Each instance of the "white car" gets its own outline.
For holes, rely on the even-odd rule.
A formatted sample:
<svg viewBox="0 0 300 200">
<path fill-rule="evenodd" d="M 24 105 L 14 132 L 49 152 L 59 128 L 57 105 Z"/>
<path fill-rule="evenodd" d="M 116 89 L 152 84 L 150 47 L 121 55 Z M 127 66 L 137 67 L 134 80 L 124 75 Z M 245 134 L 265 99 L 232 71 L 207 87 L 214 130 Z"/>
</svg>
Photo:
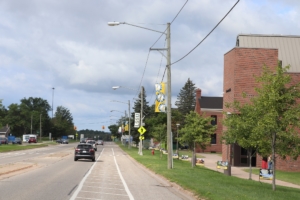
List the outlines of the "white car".
<svg viewBox="0 0 300 200">
<path fill-rule="evenodd" d="M 97 150 L 97 146 L 95 140 L 87 140 L 86 143 L 92 144 L 93 147 L 96 152 Z"/>
</svg>

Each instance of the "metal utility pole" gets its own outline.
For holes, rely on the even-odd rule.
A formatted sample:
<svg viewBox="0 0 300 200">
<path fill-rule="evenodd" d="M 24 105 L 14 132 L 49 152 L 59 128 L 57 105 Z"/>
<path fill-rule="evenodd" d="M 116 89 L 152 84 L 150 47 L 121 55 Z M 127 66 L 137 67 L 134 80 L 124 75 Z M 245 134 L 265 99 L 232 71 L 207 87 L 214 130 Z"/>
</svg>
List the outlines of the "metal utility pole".
<svg viewBox="0 0 300 200">
<path fill-rule="evenodd" d="M 140 126 L 143 126 L 143 105 L 144 101 L 143 103 L 144 93 L 144 88 L 142 85 L 141 90 L 141 104 L 140 119 Z M 140 137 L 139 148 L 139 154 L 142 155 L 143 155 L 142 148 L 142 141 L 143 141 Z"/>
<path fill-rule="evenodd" d="M 53 118 L 53 108 L 54 110 L 53 106 L 54 94 L 54 90 L 55 88 L 53 86 L 52 91 L 53 89 L 52 94 L 52 120 Z"/>
<path fill-rule="evenodd" d="M 40 139 L 42 143 L 42 131 L 41 118 L 42 114 L 40 114 Z"/>
<path fill-rule="evenodd" d="M 128 145 L 129 145 L 128 147 L 130 150 L 131 146 L 131 130 L 129 129 L 131 129 L 130 125 L 131 127 L 130 122 L 131 124 L 130 120 L 131 116 L 130 107 L 130 100 L 128 100 L 128 110 L 129 114 L 128 119 L 129 117 L 128 121 L 129 121 L 128 128 L 129 138 Z"/>
</svg>

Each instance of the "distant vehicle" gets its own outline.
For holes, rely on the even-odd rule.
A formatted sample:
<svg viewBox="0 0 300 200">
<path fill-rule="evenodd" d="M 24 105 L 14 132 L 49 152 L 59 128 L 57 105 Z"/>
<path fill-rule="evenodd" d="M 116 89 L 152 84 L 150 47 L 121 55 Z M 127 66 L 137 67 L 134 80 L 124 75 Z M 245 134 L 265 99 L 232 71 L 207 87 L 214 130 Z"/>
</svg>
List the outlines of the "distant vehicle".
<svg viewBox="0 0 300 200">
<path fill-rule="evenodd" d="M 37 141 L 35 137 L 30 137 L 28 141 L 28 143 L 37 143 Z"/>
<path fill-rule="evenodd" d="M 95 140 L 87 140 L 87 142 L 85 143 L 91 144 L 96 152 L 97 150 L 97 146 Z"/>
<path fill-rule="evenodd" d="M 0 143 L 3 144 L 8 144 L 8 139 L 4 137 L 1 137 L 0 139 Z"/>
<path fill-rule="evenodd" d="M 68 139 L 62 139 L 61 142 L 61 144 L 68 144 Z"/>
<path fill-rule="evenodd" d="M 56 142 L 57 143 L 62 143 L 62 140 L 61 139 L 57 139 Z"/>
<path fill-rule="evenodd" d="M 86 139 L 85 138 L 81 138 L 80 141 L 80 143 L 86 143 Z"/>
<path fill-rule="evenodd" d="M 14 141 L 12 141 L 12 144 L 22 144 L 22 139 L 17 137 L 17 139 L 16 137 Z"/>
<path fill-rule="evenodd" d="M 97 145 L 104 145 L 104 144 L 103 140 L 98 140 L 97 143 Z"/>
<path fill-rule="evenodd" d="M 77 148 L 75 149 L 74 156 L 74 161 L 77 161 L 79 159 L 91 159 L 94 163 L 95 159 L 95 152 L 94 148 L 92 144 L 78 144 Z"/>
</svg>

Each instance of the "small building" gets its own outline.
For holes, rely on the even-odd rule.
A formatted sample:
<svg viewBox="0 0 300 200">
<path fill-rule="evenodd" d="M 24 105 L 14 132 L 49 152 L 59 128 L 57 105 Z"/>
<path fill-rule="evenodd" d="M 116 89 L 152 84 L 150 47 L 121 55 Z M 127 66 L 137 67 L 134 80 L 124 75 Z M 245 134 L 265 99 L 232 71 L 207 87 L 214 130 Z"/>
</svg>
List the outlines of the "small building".
<svg viewBox="0 0 300 200">
<path fill-rule="evenodd" d="M 3 127 L 0 129 L 0 137 L 6 137 L 7 138 L 9 136 L 10 132 L 10 127 L 7 125 Z"/>
<path fill-rule="evenodd" d="M 223 97 L 215 97 L 201 96 L 201 89 L 196 89 L 196 102 L 195 111 L 200 114 L 205 113 L 205 116 L 210 117 L 212 117 L 214 120 L 211 121 L 211 124 L 217 126 L 217 128 L 215 132 L 211 137 L 211 141 L 210 143 L 205 150 L 203 150 L 199 148 L 196 149 L 196 152 L 208 152 L 217 153 L 215 152 L 221 153 L 222 151 L 222 142 L 221 138 L 222 134 L 222 122 L 221 124 L 223 117 Z"/>
</svg>

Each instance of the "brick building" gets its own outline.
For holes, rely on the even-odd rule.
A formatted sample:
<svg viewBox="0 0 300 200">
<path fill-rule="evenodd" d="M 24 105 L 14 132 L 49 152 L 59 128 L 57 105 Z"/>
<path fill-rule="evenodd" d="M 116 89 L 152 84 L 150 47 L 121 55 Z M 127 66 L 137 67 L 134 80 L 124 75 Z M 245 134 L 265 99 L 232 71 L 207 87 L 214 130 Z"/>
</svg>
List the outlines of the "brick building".
<svg viewBox="0 0 300 200">
<path fill-rule="evenodd" d="M 226 102 L 232 102 L 236 100 L 240 101 L 242 104 L 248 102 L 251 97 L 255 95 L 255 91 L 254 89 L 257 85 L 253 76 L 254 75 L 260 75 L 262 71 L 262 67 L 266 65 L 269 67 L 276 67 L 279 60 L 282 64 L 282 66 L 290 65 L 291 67 L 288 72 L 291 75 L 293 82 L 300 82 L 300 36 L 266 35 L 238 35 L 236 43 L 236 46 L 224 55 L 224 80 L 223 89 L 224 93 L 223 98 L 224 102 L 223 107 L 225 113 L 231 113 L 233 110 L 229 110 L 224 106 Z M 230 160 L 230 155 L 234 156 L 232 162 L 233 166 L 248 166 L 249 164 L 247 158 L 246 151 L 237 145 L 232 146 L 223 144 L 222 147 L 222 160 Z M 276 169 L 291 171 L 300 171 L 300 157 L 295 161 L 289 158 L 285 160 L 277 159 L 276 165 Z M 261 157 L 257 156 L 252 161 L 253 166 L 261 167 Z M 248 99 L 242 98 L 242 92 L 246 92 L 248 96 Z M 233 150 L 233 154 L 229 153 Z M 223 127 L 224 130 L 227 127 Z"/>
<path fill-rule="evenodd" d="M 208 116 L 215 118 L 215 122 L 217 126 L 216 133 L 212 136 L 211 143 L 204 152 L 222 152 L 222 160 L 226 161 L 232 160 L 232 166 L 249 166 L 249 162 L 247 158 L 247 151 L 239 146 L 222 144 L 221 138 L 222 132 L 227 128 L 221 124 L 224 117 L 223 113 L 232 113 L 233 111 L 225 107 L 225 103 L 237 100 L 243 104 L 249 102 L 251 97 L 255 95 L 255 87 L 257 87 L 257 83 L 255 82 L 254 75 L 259 76 L 261 73 L 264 65 L 275 69 L 279 62 L 284 66 L 290 65 L 289 74 L 292 78 L 292 83 L 298 83 L 300 80 L 300 36 L 265 35 L 247 35 L 243 34 L 237 36 L 236 45 L 233 49 L 224 54 L 224 72 L 223 93 L 223 97 L 212 97 L 202 96 L 200 88 L 196 90 L 196 104 L 195 111 L 198 113 L 204 113 Z M 300 172 L 300 156 L 296 161 L 290 158 L 285 160 L 279 159 L 276 160 L 276 169 L 288 171 L 296 171 Z M 261 167 L 262 158 L 258 155 L 253 157 L 252 162 L 252 166 Z M 247 94 L 248 98 L 243 98 L 242 95 L 243 91 Z M 201 152 L 201 148 L 197 148 L 196 151 Z"/>
</svg>

